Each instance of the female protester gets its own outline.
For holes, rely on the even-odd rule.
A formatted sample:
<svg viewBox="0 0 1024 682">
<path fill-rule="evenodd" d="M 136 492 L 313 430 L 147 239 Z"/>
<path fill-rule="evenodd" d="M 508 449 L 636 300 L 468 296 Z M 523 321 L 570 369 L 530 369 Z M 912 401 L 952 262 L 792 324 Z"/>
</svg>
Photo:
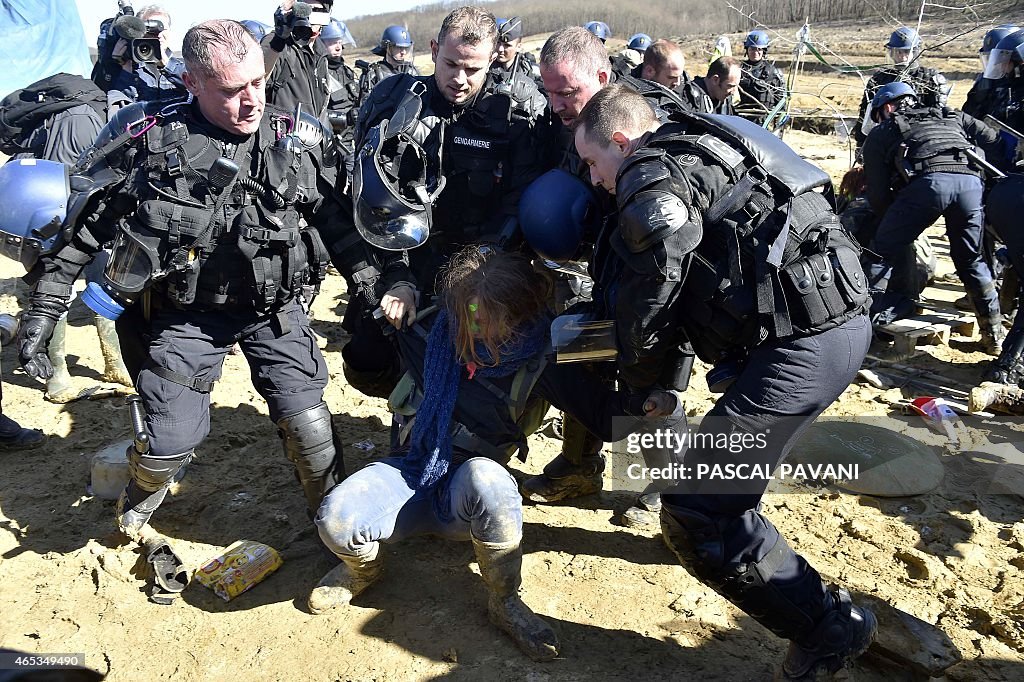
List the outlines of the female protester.
<svg viewBox="0 0 1024 682">
<path fill-rule="evenodd" d="M 315 613 L 346 604 L 380 578 L 383 557 L 378 544 L 425 534 L 472 541 L 482 576 L 489 590 L 488 615 L 534 660 L 548 660 L 558 655 L 556 634 L 519 597 L 522 557 L 522 504 L 515 479 L 502 467 L 514 450 L 525 451 L 528 415 L 546 412 L 546 401 L 575 414 L 586 426 L 610 441 L 612 416 L 629 414 L 626 397 L 601 386 L 576 366 L 547 364 L 550 281 L 520 255 L 501 253 L 487 247 L 471 246 L 454 256 L 442 278 L 440 310 L 421 313 L 418 320 L 397 334 L 408 375 L 391 397 L 399 437 L 412 434 L 391 458 L 371 463 L 334 488 L 325 499 L 316 520 L 322 540 L 344 562 L 324 576 L 309 598 L 309 607 Z M 633 413 L 653 417 L 683 413 L 673 393 L 657 392 L 642 400 Z M 423 389 L 403 392 L 402 388 L 414 385 Z"/>
</svg>

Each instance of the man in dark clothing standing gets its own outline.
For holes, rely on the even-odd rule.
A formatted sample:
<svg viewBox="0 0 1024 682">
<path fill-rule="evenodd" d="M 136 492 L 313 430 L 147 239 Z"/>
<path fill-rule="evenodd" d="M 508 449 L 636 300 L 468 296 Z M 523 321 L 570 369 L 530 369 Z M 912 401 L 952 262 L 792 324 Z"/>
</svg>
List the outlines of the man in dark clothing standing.
<svg viewBox="0 0 1024 682">
<path fill-rule="evenodd" d="M 267 103 L 293 113 L 301 103 L 303 109 L 318 117 L 326 110 L 331 90 L 326 46 L 318 40 L 321 30 L 329 23 L 333 0 L 313 0 L 299 4 L 296 12 L 296 0 L 283 0 L 274 15 L 274 32 L 265 36 L 262 42 L 267 77 L 266 90 Z"/>
</svg>

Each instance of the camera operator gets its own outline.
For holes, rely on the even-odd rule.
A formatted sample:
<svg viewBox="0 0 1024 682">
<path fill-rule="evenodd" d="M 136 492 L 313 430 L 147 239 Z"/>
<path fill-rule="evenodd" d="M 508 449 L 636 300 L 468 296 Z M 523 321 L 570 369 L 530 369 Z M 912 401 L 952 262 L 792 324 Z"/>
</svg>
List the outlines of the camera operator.
<svg viewBox="0 0 1024 682">
<path fill-rule="evenodd" d="M 261 40 L 268 77 L 266 88 L 267 102 L 288 111 L 294 111 L 298 104 L 303 104 L 303 109 L 318 117 L 326 110 L 331 90 L 327 49 L 319 38 L 322 29 L 329 23 L 333 0 L 313 0 L 309 3 L 283 0 L 274 15 L 274 31 Z"/>
<path fill-rule="evenodd" d="M 154 101 L 172 99 L 186 94 L 181 77 L 183 63 L 179 58 L 175 58 L 169 45 L 171 18 L 165 7 L 154 4 L 145 6 L 135 13 L 130 4 L 122 0 L 119 16 L 103 23 L 98 41 L 99 57 L 91 79 L 108 94 L 108 99 L 113 102 L 122 99 L 134 101 Z M 110 95 L 111 91 L 121 95 Z"/>
</svg>

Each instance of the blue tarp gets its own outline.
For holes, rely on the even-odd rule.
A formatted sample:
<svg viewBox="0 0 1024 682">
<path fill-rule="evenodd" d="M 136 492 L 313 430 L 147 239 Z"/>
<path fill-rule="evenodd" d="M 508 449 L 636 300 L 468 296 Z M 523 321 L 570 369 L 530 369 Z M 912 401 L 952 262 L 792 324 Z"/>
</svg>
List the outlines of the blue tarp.
<svg viewBox="0 0 1024 682">
<path fill-rule="evenodd" d="M 50 75 L 60 72 L 89 77 L 93 67 L 76 4 L 70 0 L 0 0 L 0 97 Z"/>
</svg>

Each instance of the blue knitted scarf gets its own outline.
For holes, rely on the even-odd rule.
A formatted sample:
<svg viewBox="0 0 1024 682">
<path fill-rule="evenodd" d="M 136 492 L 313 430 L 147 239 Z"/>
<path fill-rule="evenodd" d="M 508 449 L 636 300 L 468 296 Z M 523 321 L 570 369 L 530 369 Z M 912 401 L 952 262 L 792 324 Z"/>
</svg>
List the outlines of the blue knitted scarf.
<svg viewBox="0 0 1024 682">
<path fill-rule="evenodd" d="M 462 365 L 457 357 L 453 340 L 456 331 L 447 311 L 442 308 L 435 320 L 428 337 L 423 370 L 424 384 L 422 401 L 413 424 L 409 450 L 402 462 L 403 477 L 415 489 L 425 489 L 436 485 L 447 474 L 452 455 L 452 417 L 458 394 Z M 545 344 L 548 325 L 544 317 L 522 326 L 512 338 L 498 349 L 500 364 L 475 368 L 470 372 L 470 379 L 480 376 L 485 378 L 509 376 L 514 373 L 529 359 L 539 354 Z M 482 343 L 475 346 L 476 355 L 489 364 L 493 362 Z"/>
</svg>

